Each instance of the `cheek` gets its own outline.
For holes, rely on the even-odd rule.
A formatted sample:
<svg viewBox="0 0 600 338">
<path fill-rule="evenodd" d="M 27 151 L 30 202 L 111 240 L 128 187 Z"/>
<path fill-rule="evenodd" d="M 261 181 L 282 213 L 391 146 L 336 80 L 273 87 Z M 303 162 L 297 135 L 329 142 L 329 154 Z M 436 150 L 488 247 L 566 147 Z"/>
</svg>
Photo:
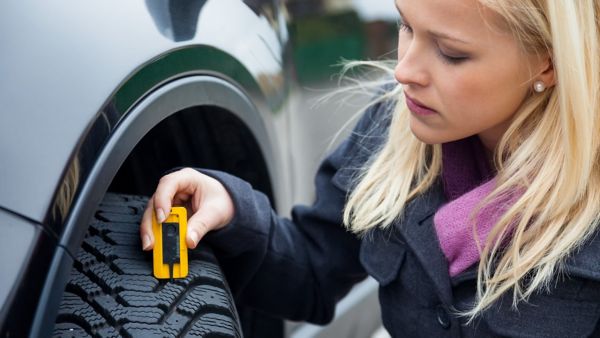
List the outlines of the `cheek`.
<svg viewBox="0 0 600 338">
<path fill-rule="evenodd" d="M 493 83 L 488 78 L 476 72 L 457 72 L 443 79 L 443 83 L 440 83 L 440 88 L 444 88 L 440 95 L 444 105 L 448 110 L 449 117 L 463 118 L 462 114 L 466 114 L 472 111 L 474 107 L 482 108 L 481 105 L 495 95 Z"/>
<path fill-rule="evenodd" d="M 469 129 L 473 133 L 489 128 L 512 117 L 526 96 L 527 89 L 523 84 L 523 79 L 515 74 L 514 68 L 511 72 L 499 69 L 491 72 L 477 71 L 457 77 L 445 84 L 447 89 L 443 99 L 448 111 L 447 118 L 452 125 Z"/>
</svg>

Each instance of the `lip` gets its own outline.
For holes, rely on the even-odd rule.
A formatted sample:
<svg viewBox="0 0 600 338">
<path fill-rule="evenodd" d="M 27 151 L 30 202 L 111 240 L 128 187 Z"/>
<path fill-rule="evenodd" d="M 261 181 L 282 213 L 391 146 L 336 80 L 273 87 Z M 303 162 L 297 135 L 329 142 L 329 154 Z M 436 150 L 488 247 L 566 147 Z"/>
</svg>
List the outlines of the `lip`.
<svg viewBox="0 0 600 338">
<path fill-rule="evenodd" d="M 406 99 L 406 103 L 410 111 L 417 115 L 425 116 L 428 115 L 438 114 L 438 112 L 422 104 L 418 101 L 405 94 Z"/>
</svg>

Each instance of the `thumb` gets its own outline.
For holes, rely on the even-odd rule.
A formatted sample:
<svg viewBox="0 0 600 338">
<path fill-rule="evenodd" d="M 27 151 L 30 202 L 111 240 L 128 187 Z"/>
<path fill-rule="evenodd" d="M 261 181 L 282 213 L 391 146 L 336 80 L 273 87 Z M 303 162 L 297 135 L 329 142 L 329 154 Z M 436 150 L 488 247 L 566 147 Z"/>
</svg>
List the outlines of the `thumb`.
<svg viewBox="0 0 600 338">
<path fill-rule="evenodd" d="M 198 211 L 188 220 L 188 224 L 186 238 L 186 243 L 188 248 L 193 249 L 197 246 L 198 242 L 211 230 L 216 226 L 211 222 L 210 218 L 202 217 Z"/>
</svg>

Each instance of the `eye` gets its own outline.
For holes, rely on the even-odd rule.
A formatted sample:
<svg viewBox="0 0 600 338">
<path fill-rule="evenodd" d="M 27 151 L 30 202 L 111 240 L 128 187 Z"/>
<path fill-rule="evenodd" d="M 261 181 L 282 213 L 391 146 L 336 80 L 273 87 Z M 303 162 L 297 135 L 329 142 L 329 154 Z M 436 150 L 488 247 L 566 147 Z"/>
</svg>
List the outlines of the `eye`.
<svg viewBox="0 0 600 338">
<path fill-rule="evenodd" d="M 399 31 L 401 32 L 405 31 L 404 32 L 412 33 L 412 28 L 401 18 L 399 18 L 397 22 L 397 26 Z"/>
<path fill-rule="evenodd" d="M 458 56 L 450 55 L 445 53 L 439 48 L 437 48 L 438 54 L 445 63 L 453 65 L 459 64 L 469 59 L 469 57 L 464 55 Z"/>
</svg>

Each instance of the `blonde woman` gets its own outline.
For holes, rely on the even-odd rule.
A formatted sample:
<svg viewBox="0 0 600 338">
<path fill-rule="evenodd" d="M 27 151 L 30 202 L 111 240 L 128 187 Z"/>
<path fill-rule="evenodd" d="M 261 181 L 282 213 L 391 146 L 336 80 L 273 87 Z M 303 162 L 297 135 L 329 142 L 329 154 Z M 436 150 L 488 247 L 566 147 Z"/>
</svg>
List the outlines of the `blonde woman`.
<svg viewBox="0 0 600 338">
<path fill-rule="evenodd" d="M 154 247 L 149 223 L 153 209 L 160 219 L 174 203 L 186 203 L 193 210 L 187 238 L 188 246 L 193 249 L 201 238 L 212 244 L 220 255 L 235 294 L 246 304 L 293 319 L 324 323 L 332 319 L 335 304 L 357 282 L 369 274 L 379 281 L 384 326 L 395 337 L 486 337 L 490 336 L 563 337 L 600 336 L 600 239 L 596 236 L 600 211 L 600 1 L 591 0 L 395 0 L 400 14 L 398 60 L 394 73 L 397 84 L 363 115 L 352 135 L 322 164 L 316 178 L 317 200 L 311 207 L 295 207 L 292 219 L 282 219 L 272 212 L 267 198 L 242 181 L 224 173 L 183 169 L 162 178 L 143 218 L 141 233 L 145 251 Z"/>
</svg>

